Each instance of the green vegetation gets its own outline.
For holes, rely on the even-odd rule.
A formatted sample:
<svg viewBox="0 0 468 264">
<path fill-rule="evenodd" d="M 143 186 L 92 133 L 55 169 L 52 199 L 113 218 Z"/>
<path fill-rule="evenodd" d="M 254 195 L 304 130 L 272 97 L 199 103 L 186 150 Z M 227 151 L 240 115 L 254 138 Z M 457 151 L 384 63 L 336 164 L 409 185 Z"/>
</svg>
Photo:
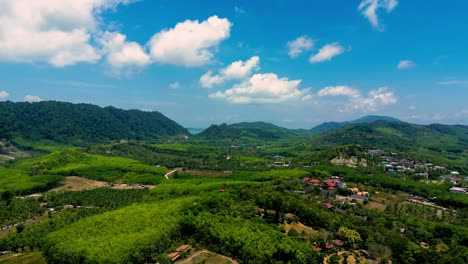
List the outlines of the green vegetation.
<svg viewBox="0 0 468 264">
<path fill-rule="evenodd" d="M 468 196 L 449 192 L 451 186 L 467 187 L 465 181 L 468 134 L 466 126 L 421 126 L 398 122 L 377 121 L 369 124 L 352 124 L 311 137 L 311 132 L 285 129 L 261 122 L 213 126 L 197 136 L 164 138 L 152 134 L 152 125 L 140 126 L 138 122 L 151 122 L 142 113 L 82 105 L 64 105 L 66 109 L 76 107 L 94 114 L 105 112 L 104 124 L 115 117 L 120 123 L 113 123 L 114 134 L 110 136 L 95 130 L 96 139 L 88 140 L 87 130 L 78 130 L 79 136 L 73 137 L 62 131 L 63 138 L 54 131 L 47 134 L 40 127 L 27 133 L 19 129 L 3 134 L 17 141 L 2 141 L 15 144 L 33 156 L 5 162 L 0 167 L 0 227 L 16 225 L 9 230 L 0 230 L 0 251 L 22 252 L 26 254 L 0 256 L 0 261 L 30 261 L 55 263 L 171 263 L 167 255 L 182 244 L 189 244 L 196 249 L 205 249 L 233 258 L 242 263 L 320 263 L 326 258 L 329 263 L 337 263 L 352 254 L 379 263 L 468 263 Z M 67 176 L 78 176 L 106 182 L 87 181 L 91 190 L 74 191 L 65 186 L 48 192 Z M 386 174 L 382 166 L 391 162 L 411 165 L 430 163 L 447 167 L 439 171 L 432 166 Z M 341 185 L 329 186 L 332 176 L 366 193 L 362 195 Z M 439 176 L 458 170 L 462 176 L 442 182 Z M 29 105 L 6 102 L 1 107 L 22 107 L 30 115 Z M 384 148 L 384 154 L 375 155 L 368 153 L 371 148 Z M 33 198 L 17 196 L 40 191 L 43 196 Z M 134 139 L 129 142 L 106 142 L 122 137 Z M 53 112 L 54 103 L 49 102 L 40 106 Z M 352 161 L 357 164 L 336 165 L 335 160 Z M 129 124 L 134 130 L 120 130 L 121 123 Z M 166 179 L 163 175 L 176 167 L 176 171 Z M 428 172 L 427 179 L 414 174 L 418 172 Z M 87 147 L 71 147 L 74 143 Z M 123 131 L 131 136 L 122 136 Z M 141 184 L 153 185 L 145 188 Z"/>
<path fill-rule="evenodd" d="M 49 189 L 55 186 L 61 178 L 61 177 L 49 175 L 45 175 L 40 177 L 32 177 L 30 173 L 27 171 L 14 168 L 10 168 L 0 167 L 0 193 L 7 191 L 20 194 L 23 193 L 38 191 Z"/>
<path fill-rule="evenodd" d="M 180 218 L 177 216 L 186 204 L 192 201 L 189 199 L 180 199 L 176 201 L 167 201 L 156 204 L 152 203 L 129 206 L 118 210 L 90 217 L 56 231 L 48 235 L 47 239 L 48 243 L 45 247 L 45 254 L 50 262 L 61 262 L 74 263 L 82 261 L 102 263 L 140 263 L 150 260 L 154 256 L 164 252 L 171 243 L 171 237 L 175 237 Z"/>
<path fill-rule="evenodd" d="M 85 153 L 73 149 L 57 151 L 41 157 L 28 160 L 22 160 L 15 167 L 23 169 L 32 168 L 32 175 L 45 175 L 80 176 L 92 179 L 106 181 L 114 181 L 123 177 L 126 181 L 131 182 L 140 178 L 146 182 L 151 181 L 148 177 L 158 178 L 163 176 L 168 170 L 164 167 L 160 167 L 147 165 L 135 160 L 119 157 L 110 157 L 99 155 L 94 155 Z M 142 176 L 136 176 L 130 173 L 137 173 Z M 158 180 L 153 181 L 157 182 Z"/>
<path fill-rule="evenodd" d="M 159 139 L 169 135 L 188 134 L 187 130 L 158 112 L 145 112 L 137 110 L 123 110 L 112 107 L 103 108 L 88 104 L 75 104 L 51 101 L 32 103 L 0 102 L 0 138 L 14 139 L 23 138 L 30 141 L 43 140 L 50 140 L 68 144 L 88 145 L 93 143 L 124 139 L 150 140 Z"/>
</svg>

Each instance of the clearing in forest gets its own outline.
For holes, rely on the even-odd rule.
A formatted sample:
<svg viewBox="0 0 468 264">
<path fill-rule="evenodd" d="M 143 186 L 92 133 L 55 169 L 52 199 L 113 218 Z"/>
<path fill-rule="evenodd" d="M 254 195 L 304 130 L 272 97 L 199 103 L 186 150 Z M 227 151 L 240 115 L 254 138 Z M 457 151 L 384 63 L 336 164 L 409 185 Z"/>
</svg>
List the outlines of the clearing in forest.
<svg viewBox="0 0 468 264">
<path fill-rule="evenodd" d="M 203 250 L 195 252 L 187 258 L 176 262 L 176 264 L 193 264 L 197 263 L 214 264 L 238 264 L 238 262 L 226 256 L 221 255 L 207 250 Z"/>
<path fill-rule="evenodd" d="M 155 187 L 154 185 L 131 184 L 127 184 L 115 183 L 110 184 L 106 182 L 93 180 L 91 179 L 75 176 L 67 176 L 61 183 L 62 185 L 49 191 L 55 192 L 66 191 L 79 191 L 97 188 L 104 187 L 110 187 L 114 189 L 138 189 L 147 188 L 151 189 Z"/>
<path fill-rule="evenodd" d="M 305 233 L 310 234 L 318 234 L 318 232 L 312 228 L 301 223 L 302 222 L 298 222 L 296 223 L 290 223 L 292 224 L 285 223 L 286 232 L 288 232 L 291 228 L 295 229 L 300 235 L 304 230 Z"/>
<path fill-rule="evenodd" d="M 108 186 L 109 185 L 105 182 L 93 180 L 81 177 L 73 176 L 69 176 L 64 179 L 61 183 L 62 185 L 58 187 L 51 190 L 49 190 L 53 192 L 68 191 L 80 191 L 84 190 L 91 189 Z"/>
</svg>

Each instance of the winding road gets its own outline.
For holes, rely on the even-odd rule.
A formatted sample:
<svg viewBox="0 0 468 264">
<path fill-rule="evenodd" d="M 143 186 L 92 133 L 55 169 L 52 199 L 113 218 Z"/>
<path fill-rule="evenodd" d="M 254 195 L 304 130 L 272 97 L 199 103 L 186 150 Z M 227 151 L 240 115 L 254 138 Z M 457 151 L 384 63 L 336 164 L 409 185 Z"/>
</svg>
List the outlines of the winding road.
<svg viewBox="0 0 468 264">
<path fill-rule="evenodd" d="M 182 171 L 182 168 L 177 168 L 165 174 L 164 177 L 167 179 L 169 179 L 169 175 L 170 176 L 174 173 L 178 171 Z"/>
</svg>

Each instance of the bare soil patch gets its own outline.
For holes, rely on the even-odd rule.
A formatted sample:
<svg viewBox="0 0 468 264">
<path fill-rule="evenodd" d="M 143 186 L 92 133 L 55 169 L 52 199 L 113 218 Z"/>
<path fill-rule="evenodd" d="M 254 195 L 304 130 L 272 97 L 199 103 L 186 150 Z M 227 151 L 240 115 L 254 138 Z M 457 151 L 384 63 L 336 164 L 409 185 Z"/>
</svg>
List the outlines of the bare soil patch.
<svg viewBox="0 0 468 264">
<path fill-rule="evenodd" d="M 285 223 L 286 232 L 288 232 L 291 228 L 295 229 L 300 235 L 304 230 L 305 233 L 310 234 L 318 234 L 318 231 L 314 230 L 314 229 L 299 222 L 295 223 L 290 223 L 292 224 Z"/>
<path fill-rule="evenodd" d="M 206 250 L 200 250 L 202 251 L 197 251 L 192 254 L 187 258 L 176 262 L 178 264 L 195 264 L 199 263 L 210 264 L 238 264 L 238 262 L 237 261 L 226 256 L 222 255 Z"/>
<path fill-rule="evenodd" d="M 108 187 L 116 189 L 140 189 L 147 188 L 151 189 L 155 187 L 154 185 L 129 184 L 116 183 L 110 184 L 106 182 L 94 180 L 76 176 L 70 176 L 65 178 L 61 183 L 62 185 L 49 191 L 55 192 L 68 191 L 80 191 L 84 190 L 104 187 Z"/>
<path fill-rule="evenodd" d="M 61 183 L 62 185 L 58 187 L 51 190 L 49 190 L 53 192 L 68 191 L 80 191 L 88 189 L 91 189 L 108 186 L 109 185 L 105 182 L 93 180 L 81 177 L 73 176 L 69 176 L 64 179 Z"/>
</svg>

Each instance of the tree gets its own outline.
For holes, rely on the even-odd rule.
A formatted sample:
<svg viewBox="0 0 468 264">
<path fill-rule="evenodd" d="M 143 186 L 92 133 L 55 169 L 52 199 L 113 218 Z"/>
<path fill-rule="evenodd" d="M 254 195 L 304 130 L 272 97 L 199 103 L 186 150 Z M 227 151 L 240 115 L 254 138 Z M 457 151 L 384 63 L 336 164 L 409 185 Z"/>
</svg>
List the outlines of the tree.
<svg viewBox="0 0 468 264">
<path fill-rule="evenodd" d="M 1 200 L 6 202 L 9 203 L 13 197 L 13 193 L 11 193 L 11 192 L 7 190 L 8 191 L 4 191 L 1 195 Z"/>
<path fill-rule="evenodd" d="M 19 235 L 25 228 L 24 224 L 21 223 L 17 225 L 16 227 L 16 231 Z"/>
<path fill-rule="evenodd" d="M 362 239 L 359 233 L 355 230 L 347 228 L 343 226 L 341 226 L 336 234 L 348 243 L 354 247 L 356 244 L 357 243 L 362 242 Z"/>
</svg>

